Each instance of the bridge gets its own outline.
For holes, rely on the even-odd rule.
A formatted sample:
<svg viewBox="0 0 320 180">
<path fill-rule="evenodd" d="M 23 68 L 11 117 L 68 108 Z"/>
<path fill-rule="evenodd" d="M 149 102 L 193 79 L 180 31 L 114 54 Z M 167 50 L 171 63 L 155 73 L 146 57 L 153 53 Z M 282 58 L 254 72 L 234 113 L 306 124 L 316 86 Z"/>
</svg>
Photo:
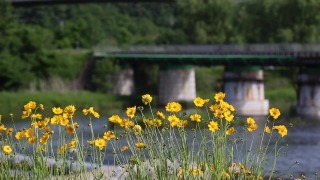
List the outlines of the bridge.
<svg viewBox="0 0 320 180">
<path fill-rule="evenodd" d="M 130 65 L 144 63 L 148 64 L 152 63 L 160 65 L 159 80 L 158 84 L 159 94 L 159 103 L 163 104 L 169 101 L 192 101 L 196 96 L 195 74 L 194 65 L 210 66 L 213 65 L 221 65 L 225 66 L 225 71 L 223 75 L 224 89 L 227 95 L 227 101 L 233 104 L 236 108 L 239 115 L 268 115 L 269 102 L 264 96 L 264 82 L 262 66 L 285 66 L 289 68 L 297 65 L 301 70 L 298 79 L 298 89 L 297 93 L 298 97 L 297 108 L 298 113 L 302 115 L 320 117 L 320 44 L 248 44 L 236 45 L 168 45 L 146 46 L 108 47 L 94 47 L 93 56 L 96 60 L 110 58 L 116 59 L 123 64 L 128 64 L 118 74 L 114 85 L 116 93 L 124 95 L 130 95 L 134 88 L 134 73 Z"/>
<path fill-rule="evenodd" d="M 146 2 L 153 3 L 171 3 L 176 1 L 174 0 L 4 0 L 10 3 L 14 6 L 16 7 L 35 6 L 43 5 L 62 4 L 69 4 L 96 3 L 125 3 L 123 2 L 130 3 Z"/>
<path fill-rule="evenodd" d="M 311 66 L 320 65 L 320 44 L 252 44 L 236 45 L 230 44 L 232 45 L 169 45 L 147 46 L 108 47 L 103 47 L 99 46 L 94 48 L 94 58 L 115 58 L 122 61 L 139 62 L 158 63 L 156 64 L 167 63 L 184 63 L 199 65 L 260 65 L 264 66 L 266 65 L 289 66 Z"/>
</svg>

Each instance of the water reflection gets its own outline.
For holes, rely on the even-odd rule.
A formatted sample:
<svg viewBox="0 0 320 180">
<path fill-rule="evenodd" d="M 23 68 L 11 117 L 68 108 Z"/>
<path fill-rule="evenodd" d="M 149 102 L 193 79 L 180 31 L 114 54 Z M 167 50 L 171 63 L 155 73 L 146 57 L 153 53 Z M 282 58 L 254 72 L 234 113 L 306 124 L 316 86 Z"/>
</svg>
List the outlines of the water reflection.
<svg viewBox="0 0 320 180">
<path fill-rule="evenodd" d="M 286 174 L 286 177 L 293 175 L 294 178 L 304 175 L 309 179 L 315 179 L 316 176 L 320 177 L 320 175 L 315 175 L 315 173 L 320 173 L 320 121 L 314 121 L 311 123 L 306 123 L 299 125 L 295 125 L 292 127 L 288 127 L 288 135 L 280 139 L 280 146 L 284 146 L 283 147 L 280 154 L 278 158 L 278 162 L 276 168 L 277 172 L 275 174 L 280 175 Z M 93 127 L 96 134 L 100 134 L 100 136 L 107 130 L 111 127 L 110 126 L 106 128 L 107 123 L 106 118 L 102 118 L 99 120 L 94 119 L 93 123 Z M 90 128 L 88 126 L 88 119 L 79 121 L 80 127 L 78 130 L 83 136 L 84 143 L 91 138 Z M 106 151 L 107 153 L 104 161 L 106 165 L 107 164 L 113 164 L 114 160 L 114 156 L 112 153 L 112 149 L 109 144 Z M 24 121 L 16 125 L 17 130 L 24 128 L 26 128 L 30 125 L 28 121 Z M 258 139 L 259 133 L 251 133 L 248 137 L 247 141 L 249 141 L 253 138 Z M 261 132 L 263 125 L 265 119 L 257 120 L 259 127 L 259 132 Z M 119 147 L 126 144 L 125 138 L 123 138 L 117 141 Z M 272 163 L 273 162 L 269 161 L 265 168 L 269 171 L 272 167 Z M 189 138 L 193 138 L 193 133 L 190 129 L 188 132 Z M 276 139 L 276 136 L 272 138 L 271 145 L 271 149 L 274 144 Z M 55 143 L 58 137 L 57 133 L 53 137 Z M 273 152 L 270 151 L 268 155 L 269 157 L 273 157 Z M 237 127 L 238 132 L 242 132 L 242 127 Z M 57 144 L 53 144 L 53 148 L 57 149 Z M 127 158 L 131 155 L 126 154 L 123 158 Z M 10 123 L 7 123 L 6 126 L 11 127 Z M 238 134 L 234 136 L 241 136 L 241 134 Z M 57 132 L 57 128 L 53 130 Z M 254 145 L 258 145 L 255 142 Z"/>
</svg>

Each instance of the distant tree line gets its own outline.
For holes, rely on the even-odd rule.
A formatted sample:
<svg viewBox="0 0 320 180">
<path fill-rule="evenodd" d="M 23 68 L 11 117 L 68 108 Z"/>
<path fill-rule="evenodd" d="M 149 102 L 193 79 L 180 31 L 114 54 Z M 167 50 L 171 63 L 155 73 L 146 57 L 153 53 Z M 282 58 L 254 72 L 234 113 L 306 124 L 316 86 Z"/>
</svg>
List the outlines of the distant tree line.
<svg viewBox="0 0 320 180">
<path fill-rule="evenodd" d="M 175 3 L 149 3 L 89 4 L 59 5 L 15 8 L 0 0 L 0 90 L 14 90 L 28 87 L 30 83 L 56 76 L 71 80 L 79 76 L 81 69 L 86 62 L 85 58 L 75 61 L 72 54 L 62 54 L 61 50 L 72 49 L 89 49 L 97 45 L 161 44 L 201 44 L 224 43 L 320 43 L 320 0 L 243 0 L 239 1 L 231 0 L 179 0 Z M 101 83 L 97 77 L 106 70 L 102 68 L 113 69 L 113 64 L 100 65 L 100 69 L 96 71 L 93 82 Z"/>
</svg>

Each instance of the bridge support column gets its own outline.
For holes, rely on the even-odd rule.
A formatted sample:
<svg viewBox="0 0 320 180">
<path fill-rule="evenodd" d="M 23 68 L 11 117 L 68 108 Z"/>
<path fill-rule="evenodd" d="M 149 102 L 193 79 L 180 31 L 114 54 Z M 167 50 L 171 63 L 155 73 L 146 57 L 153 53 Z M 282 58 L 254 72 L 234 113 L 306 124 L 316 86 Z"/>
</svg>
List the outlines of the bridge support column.
<svg viewBox="0 0 320 180">
<path fill-rule="evenodd" d="M 161 67 L 159 75 L 159 104 L 165 104 L 172 101 L 193 101 L 196 96 L 195 70 L 192 66 L 184 65 L 175 65 L 171 66 Z"/>
<path fill-rule="evenodd" d="M 127 67 L 120 70 L 113 76 L 113 83 L 114 81 L 112 92 L 117 95 L 122 95 L 126 96 L 128 95 L 132 95 L 132 94 L 134 90 L 134 73 L 133 69 Z"/>
<path fill-rule="evenodd" d="M 304 69 L 299 73 L 298 78 L 298 85 L 297 100 L 297 104 L 296 109 L 298 114 L 301 116 L 307 117 L 315 119 L 319 119 L 320 117 L 320 69 L 318 68 L 306 68 L 308 69 Z"/>
<path fill-rule="evenodd" d="M 269 101 L 265 99 L 264 94 L 263 72 L 259 67 L 254 66 L 250 67 L 244 67 L 238 68 L 226 67 L 224 74 L 224 90 L 226 94 L 226 101 L 234 106 L 236 110 L 236 114 L 242 116 L 242 115 L 246 116 L 251 115 L 255 116 L 266 115 L 268 114 L 269 105 Z"/>
</svg>

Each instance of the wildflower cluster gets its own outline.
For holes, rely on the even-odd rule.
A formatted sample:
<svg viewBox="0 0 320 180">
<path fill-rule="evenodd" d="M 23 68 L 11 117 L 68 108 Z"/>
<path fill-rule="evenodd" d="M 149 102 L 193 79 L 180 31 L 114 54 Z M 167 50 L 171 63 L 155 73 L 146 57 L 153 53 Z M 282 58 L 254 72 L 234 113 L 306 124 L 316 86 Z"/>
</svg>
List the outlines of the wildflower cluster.
<svg viewBox="0 0 320 180">
<path fill-rule="evenodd" d="M 38 178 L 45 178 L 63 174 L 64 168 L 48 167 L 45 157 L 52 157 L 63 165 L 67 165 L 69 160 L 77 159 L 80 163 L 82 170 L 78 177 L 86 173 L 85 164 L 89 158 L 92 164 L 98 164 L 97 171 L 92 172 L 96 179 L 101 179 L 104 175 L 101 168 L 106 154 L 106 147 L 111 148 L 115 163 L 126 165 L 121 166 L 124 178 L 139 179 L 261 179 L 266 174 L 264 167 L 268 149 L 274 131 L 278 132 L 277 139 L 274 149 L 277 153 L 278 141 L 287 135 L 288 131 L 285 125 L 276 125 L 275 121 L 280 117 L 280 110 L 274 107 L 269 110 L 269 116 L 260 135 L 259 147 L 253 151 L 252 146 L 253 140 L 249 147 L 243 145 L 239 148 L 239 142 L 248 144 L 244 140 L 247 135 L 260 129 L 254 117 L 247 117 L 246 122 L 242 123 L 234 116 L 236 110 L 234 106 L 225 101 L 225 93 L 220 92 L 213 95 L 213 101 L 199 97 L 194 99 L 195 108 L 189 112 L 183 112 L 183 106 L 178 102 L 168 102 L 163 109 L 159 109 L 154 113 L 151 105 L 153 98 L 148 93 L 142 96 L 142 106 L 136 106 L 128 107 L 122 116 L 115 114 L 106 119 L 114 125 L 114 129 L 109 129 L 97 135 L 93 127 L 93 118 L 100 118 L 100 114 L 92 107 L 82 110 L 82 114 L 89 118 L 88 125 L 92 136 L 86 141 L 79 139 L 80 133 L 78 129 L 80 125 L 74 121 L 76 109 L 74 105 L 69 105 L 63 108 L 54 106 L 51 110 L 53 114 L 51 117 L 44 117 L 40 112 L 45 109 L 43 105 L 32 101 L 23 106 L 22 119 L 30 118 L 30 126 L 23 128 L 7 127 L 2 123 L 0 114 L 0 128 L 1 140 L 0 147 L 4 155 L 0 167 L 7 170 L 2 177 L 11 178 L 11 166 L 8 159 L 12 158 L 17 153 L 26 153 L 30 155 L 29 149 L 31 149 L 34 167 L 19 165 L 17 170 L 30 171 Z M 151 116 L 147 117 L 144 113 L 144 106 L 149 107 Z M 245 137 L 240 137 L 238 132 L 240 129 L 244 130 Z M 125 144 L 116 143 L 121 138 L 125 138 Z M 53 142 L 58 142 L 58 148 L 52 149 Z M 273 167 L 274 169 L 277 159 L 275 154 Z M 246 124 L 241 128 L 238 124 Z M 270 124 L 269 118 L 273 118 Z M 269 177 L 273 176 L 273 170 Z M 64 174 L 70 174 L 70 170 Z M 267 144 L 264 143 L 267 138 Z"/>
<path fill-rule="evenodd" d="M 148 161 L 145 156 L 146 152 L 150 158 L 152 170 L 157 178 L 165 177 L 168 178 L 176 177 L 178 179 L 200 178 L 211 179 L 262 179 L 266 153 L 269 143 L 266 148 L 262 144 L 264 136 L 261 137 L 261 144 L 254 154 L 249 153 L 243 158 L 240 152 L 235 152 L 231 149 L 237 149 L 236 144 L 241 138 L 232 135 L 237 132 L 237 128 L 234 124 L 240 123 L 234 123 L 236 110 L 234 106 L 225 101 L 225 93 L 220 92 L 214 95 L 214 102 L 211 104 L 209 99 L 204 99 L 200 97 L 195 98 L 193 102 L 197 109 L 205 107 L 208 117 L 204 118 L 203 111 L 199 110 L 186 116 L 187 113 L 183 112 L 182 105 L 178 102 L 170 102 L 166 104 L 164 108 L 165 112 L 159 110 L 154 114 L 151 107 L 152 97 L 148 94 L 142 96 L 142 103 L 150 107 L 152 117 L 147 118 L 143 112 L 143 108 L 138 108 L 141 113 L 141 121 L 136 112 L 136 106 L 127 108 L 125 118 L 118 115 L 113 115 L 109 117 L 109 121 L 121 129 L 125 130 L 125 136 L 128 144 L 121 147 L 120 152 L 131 150 L 132 156 L 123 163 L 133 164 L 139 173 L 132 171 L 133 166 L 125 169 L 129 176 L 138 179 L 148 178 L 149 176 L 145 169 L 141 163 Z M 287 128 L 283 125 L 269 127 L 267 121 L 263 133 L 271 134 L 273 130 L 277 130 L 282 138 L 287 134 Z M 246 133 L 251 133 L 258 130 L 258 124 L 253 117 L 248 117 L 245 126 Z M 193 137 L 200 136 L 200 140 L 193 139 L 191 147 L 186 130 L 189 127 L 194 133 Z M 270 116 L 277 120 L 281 112 L 275 108 L 270 108 Z M 178 166 L 172 167 L 174 171 L 167 172 L 168 161 L 170 163 L 176 162 Z M 248 159 L 255 159 L 255 162 L 249 162 Z M 143 154 L 141 149 L 145 149 Z M 140 126 L 141 122 L 144 127 Z M 269 140 L 272 139 L 270 134 Z M 158 161 L 162 162 L 159 165 Z"/>
</svg>

